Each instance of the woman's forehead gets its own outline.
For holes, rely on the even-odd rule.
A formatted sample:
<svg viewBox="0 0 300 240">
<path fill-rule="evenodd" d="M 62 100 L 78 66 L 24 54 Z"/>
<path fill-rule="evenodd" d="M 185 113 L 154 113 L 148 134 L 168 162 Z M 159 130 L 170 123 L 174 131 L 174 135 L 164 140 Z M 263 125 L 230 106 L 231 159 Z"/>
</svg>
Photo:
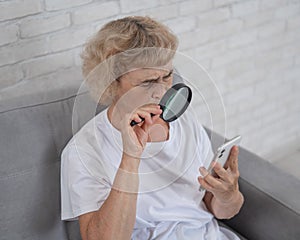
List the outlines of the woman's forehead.
<svg viewBox="0 0 300 240">
<path fill-rule="evenodd" d="M 160 76 L 161 74 L 165 74 L 170 72 L 173 68 L 172 64 L 170 64 L 163 66 L 159 67 L 155 67 L 143 68 L 135 69 L 129 72 L 128 73 L 128 74 L 137 76 L 146 77 L 150 77 L 154 75 Z"/>
</svg>

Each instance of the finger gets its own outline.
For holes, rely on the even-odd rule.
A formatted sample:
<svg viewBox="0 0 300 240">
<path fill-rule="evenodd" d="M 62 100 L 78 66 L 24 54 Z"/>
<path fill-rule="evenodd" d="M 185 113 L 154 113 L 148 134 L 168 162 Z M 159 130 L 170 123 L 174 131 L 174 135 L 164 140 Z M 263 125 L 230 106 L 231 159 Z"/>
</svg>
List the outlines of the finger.
<svg viewBox="0 0 300 240">
<path fill-rule="evenodd" d="M 156 115 L 152 116 L 150 115 L 151 118 L 149 119 L 152 121 L 150 121 L 146 118 L 144 122 L 140 125 L 145 132 L 149 132 L 150 127 L 154 125 L 155 125 L 155 124 L 157 120 L 160 116 L 161 115 Z"/>
<path fill-rule="evenodd" d="M 205 168 L 201 167 L 200 170 L 200 172 L 206 182 L 211 186 L 216 189 L 218 189 L 222 188 L 222 184 L 219 179 L 218 179 L 214 177 L 210 174 L 209 174 Z"/>
<path fill-rule="evenodd" d="M 237 173 L 238 171 L 238 157 L 239 151 L 238 146 L 233 146 L 233 148 L 231 150 L 229 158 L 229 165 L 230 169 L 233 173 Z"/>
<path fill-rule="evenodd" d="M 202 177 L 206 177 L 209 173 L 204 167 L 200 167 L 199 169 L 200 173 L 202 176 Z"/>
<path fill-rule="evenodd" d="M 141 119 L 141 117 L 136 113 L 134 114 L 133 114 L 130 120 L 130 123 L 133 119 L 136 123 L 139 123 L 143 121 L 143 119 Z"/>
<path fill-rule="evenodd" d="M 159 105 L 155 104 L 147 104 L 149 105 L 145 105 L 138 109 L 144 110 L 142 111 L 146 111 L 153 114 L 154 115 L 161 114 L 162 110 Z"/>
<path fill-rule="evenodd" d="M 146 119 L 151 122 L 151 119 L 152 115 L 160 115 L 162 111 L 159 105 L 152 105 L 150 106 L 145 106 L 140 108 L 133 114 L 132 119 L 133 120 L 138 123 L 140 123 Z"/>
<path fill-rule="evenodd" d="M 224 169 L 228 169 L 229 165 L 229 157 L 228 157 L 223 167 Z"/>
<path fill-rule="evenodd" d="M 134 113 L 135 118 L 137 115 L 141 120 L 143 119 L 145 121 L 152 122 L 151 117 L 151 113 L 140 109 Z"/>
<path fill-rule="evenodd" d="M 208 191 L 212 191 L 213 187 L 208 183 L 207 183 L 203 177 L 199 176 L 198 179 L 198 181 L 202 188 L 203 188 Z"/>
<path fill-rule="evenodd" d="M 230 182 L 230 177 L 227 171 L 222 167 L 220 163 L 216 162 L 213 168 L 218 177 L 221 177 L 219 178 L 226 182 Z"/>
</svg>

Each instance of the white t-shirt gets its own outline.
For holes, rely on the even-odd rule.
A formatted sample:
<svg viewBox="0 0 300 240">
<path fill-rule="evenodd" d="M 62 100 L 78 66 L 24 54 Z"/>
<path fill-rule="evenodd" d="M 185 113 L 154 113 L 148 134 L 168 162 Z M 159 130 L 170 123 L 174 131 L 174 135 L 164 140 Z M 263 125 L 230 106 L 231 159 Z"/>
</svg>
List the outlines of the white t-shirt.
<svg viewBox="0 0 300 240">
<path fill-rule="evenodd" d="M 226 229 L 219 227 L 213 216 L 207 209 L 203 201 L 204 192 L 198 192 L 199 184 L 197 179 L 200 165 L 207 167 L 212 157 L 212 153 L 210 141 L 203 127 L 196 122 L 191 112 L 186 111 L 180 118 L 169 124 L 169 140 L 161 142 L 147 143 L 141 158 L 139 169 L 139 191 L 137 203 L 136 221 L 131 239 L 231 239 L 238 239 L 233 233 Z M 62 154 L 61 183 L 62 211 L 62 220 L 75 220 L 82 214 L 98 210 L 108 196 L 121 160 L 122 152 L 122 146 L 121 133 L 112 126 L 107 117 L 107 110 L 104 110 L 87 123 L 71 140 L 65 148 Z"/>
</svg>

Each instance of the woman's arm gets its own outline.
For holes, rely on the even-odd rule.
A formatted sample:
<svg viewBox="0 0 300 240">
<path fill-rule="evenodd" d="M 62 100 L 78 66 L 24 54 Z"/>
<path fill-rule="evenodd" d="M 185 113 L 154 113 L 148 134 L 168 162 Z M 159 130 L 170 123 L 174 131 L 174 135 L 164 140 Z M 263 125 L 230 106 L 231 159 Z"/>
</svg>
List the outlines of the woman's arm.
<svg viewBox="0 0 300 240">
<path fill-rule="evenodd" d="M 91 213 L 85 214 L 79 217 L 81 235 L 83 240 L 106 239 L 130 239 L 136 218 L 136 209 L 137 195 L 139 183 L 138 172 L 139 160 L 131 157 L 125 154 L 123 154 L 122 160 L 114 181 L 113 186 L 109 195 L 99 210 Z"/>
<path fill-rule="evenodd" d="M 161 111 L 160 106 L 153 104 L 138 108 L 133 114 L 125 114 L 123 119 L 116 119 L 116 125 L 121 127 L 119 129 L 122 135 L 123 153 L 120 165 L 116 175 L 109 195 L 99 210 L 94 212 L 83 215 L 79 217 L 80 229 L 83 240 L 94 240 L 99 239 L 103 240 L 110 239 L 116 240 L 121 239 L 130 239 L 131 237 L 136 217 L 136 208 L 139 185 L 138 169 L 140 162 L 140 158 L 146 144 L 150 127 L 159 117 Z M 146 120 L 133 127 L 130 124 L 132 120 L 140 122 L 140 116 Z M 156 116 L 151 117 L 151 113 Z"/>
<path fill-rule="evenodd" d="M 232 217 L 238 213 L 243 204 L 244 200 L 243 196 L 239 190 L 238 181 L 239 176 L 238 165 L 238 147 L 234 146 L 231 151 L 231 153 L 226 164 L 227 165 L 224 169 L 219 163 L 215 163 L 214 170 L 218 177 L 215 177 L 208 173 L 206 169 L 200 167 L 200 172 L 204 177 L 199 177 L 198 180 L 199 182 L 207 191 L 203 199 L 209 211 L 213 213 L 216 218 L 223 219 L 227 219 Z"/>
</svg>

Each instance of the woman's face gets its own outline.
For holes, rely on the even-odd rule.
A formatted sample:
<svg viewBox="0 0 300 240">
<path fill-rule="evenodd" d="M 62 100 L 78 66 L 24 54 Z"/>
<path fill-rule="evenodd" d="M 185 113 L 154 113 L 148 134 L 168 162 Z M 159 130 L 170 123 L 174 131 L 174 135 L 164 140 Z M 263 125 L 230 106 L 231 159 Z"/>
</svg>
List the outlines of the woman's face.
<svg viewBox="0 0 300 240">
<path fill-rule="evenodd" d="M 153 103 L 158 104 L 165 92 L 172 86 L 173 76 L 173 72 L 172 63 L 160 68 L 145 68 L 139 69 L 129 72 L 125 74 L 119 78 L 118 86 L 115 99 L 114 104 L 118 109 L 120 111 L 128 113 L 133 111 L 137 108 L 141 106 L 146 104 Z"/>
</svg>

